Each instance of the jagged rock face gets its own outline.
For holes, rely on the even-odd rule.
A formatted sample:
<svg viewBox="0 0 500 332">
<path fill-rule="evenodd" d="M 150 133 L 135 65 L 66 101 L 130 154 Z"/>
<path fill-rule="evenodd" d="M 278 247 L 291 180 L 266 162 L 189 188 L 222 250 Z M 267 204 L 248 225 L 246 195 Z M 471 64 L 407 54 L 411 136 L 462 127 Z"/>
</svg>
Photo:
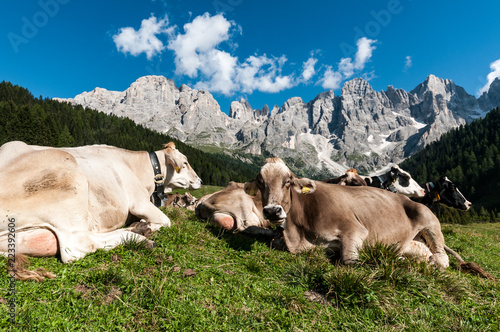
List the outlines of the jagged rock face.
<svg viewBox="0 0 500 332">
<path fill-rule="evenodd" d="M 161 76 L 146 76 L 140 78 L 126 90 L 122 92 L 113 91 L 97 88 L 90 92 L 85 92 L 72 99 L 65 100 L 71 103 L 93 108 L 102 112 L 130 118 L 135 122 L 160 132 L 166 133 L 172 136 L 193 144 L 214 144 L 214 142 L 226 142 L 235 143 L 236 139 L 233 134 L 227 131 L 230 121 L 225 113 L 221 112 L 220 107 L 211 94 L 206 91 L 192 89 L 186 85 L 177 88 L 173 81 Z"/>
<path fill-rule="evenodd" d="M 495 79 L 491 84 L 487 93 L 483 93 L 483 95 L 478 99 L 481 109 L 492 109 L 500 105 L 500 78 L 495 78 Z"/>
<path fill-rule="evenodd" d="M 139 79 L 123 92 L 109 91 L 99 88 L 65 101 L 119 116 L 125 116 L 152 129 L 165 133 L 196 146 L 213 145 L 260 155 L 265 151 L 273 155 L 282 157 L 303 175 L 320 174 L 338 175 L 351 166 L 366 171 L 383 167 L 392 162 L 398 162 L 439 138 L 444 133 L 481 115 L 500 104 L 500 80 L 495 80 L 487 93 L 477 99 L 449 80 L 444 80 L 431 75 L 425 81 L 409 92 L 389 86 L 386 91 L 375 92 L 368 82 L 360 78 L 346 82 L 339 97 L 331 91 L 322 92 L 313 100 L 306 103 L 299 97 L 289 98 L 282 107 L 274 106 L 271 111 L 267 105 L 261 110 L 254 110 L 244 98 L 231 104 L 229 116 L 222 112 L 212 95 L 206 91 L 192 89 L 185 85 L 177 88 L 173 81 L 161 76 L 146 76 Z"/>
<path fill-rule="evenodd" d="M 496 107 L 496 106 L 500 105 L 500 79 L 496 78 L 491 84 L 487 95 L 490 101 L 490 108 Z"/>
</svg>

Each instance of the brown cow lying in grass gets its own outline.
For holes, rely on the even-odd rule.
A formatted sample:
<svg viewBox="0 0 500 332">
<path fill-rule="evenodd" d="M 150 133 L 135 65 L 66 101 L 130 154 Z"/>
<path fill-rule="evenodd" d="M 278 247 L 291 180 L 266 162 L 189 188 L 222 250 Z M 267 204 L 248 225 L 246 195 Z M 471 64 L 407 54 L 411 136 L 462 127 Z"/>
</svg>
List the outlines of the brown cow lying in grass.
<svg viewBox="0 0 500 332">
<path fill-rule="evenodd" d="M 280 158 L 269 158 L 254 181 L 245 183 L 244 191 L 253 196 L 261 192 L 264 218 L 276 225 L 284 225 L 284 240 L 290 252 L 298 252 L 317 246 L 340 251 L 343 262 L 348 265 L 357 262 L 359 249 L 366 243 L 380 242 L 386 244 L 396 244 L 401 255 L 419 256 L 442 269 L 449 267 L 449 259 L 445 252 L 445 244 L 439 221 L 433 213 L 424 205 L 411 201 L 408 197 L 372 187 L 334 186 L 305 178 L 297 178 Z M 466 265 L 474 268 L 476 273 L 487 277 L 487 274 L 476 265 Z M 414 240 L 417 235 L 421 236 L 427 245 Z M 455 253 L 461 263 L 465 263 L 461 257 Z"/>
<path fill-rule="evenodd" d="M 244 232 L 256 235 L 261 235 L 274 236 L 275 232 L 270 229 L 271 224 L 262 216 L 262 204 L 260 196 L 249 196 L 244 192 L 242 183 L 230 182 L 227 187 L 222 190 L 215 193 L 204 196 L 198 201 L 195 211 L 198 218 L 208 220 L 224 229 L 232 231 L 235 233 L 240 232 Z"/>
</svg>

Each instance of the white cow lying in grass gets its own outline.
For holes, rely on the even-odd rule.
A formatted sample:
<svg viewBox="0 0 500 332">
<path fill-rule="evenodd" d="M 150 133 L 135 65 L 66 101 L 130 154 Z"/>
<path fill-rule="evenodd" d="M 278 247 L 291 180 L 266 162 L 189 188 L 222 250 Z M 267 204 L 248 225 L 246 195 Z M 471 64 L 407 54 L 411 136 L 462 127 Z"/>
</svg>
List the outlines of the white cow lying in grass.
<svg viewBox="0 0 500 332">
<path fill-rule="evenodd" d="M 4 144 L 0 150 L 0 253 L 6 256 L 13 253 L 34 256 L 53 256 L 59 254 L 63 263 L 76 260 L 99 248 L 109 249 L 119 245 L 123 240 L 132 236 L 140 240 L 148 240 L 143 236 L 133 233 L 131 228 L 122 228 L 128 221 L 143 219 L 151 224 L 151 229 L 156 230 L 164 226 L 170 226 L 170 219 L 150 202 L 150 198 L 155 188 L 154 173 L 148 152 L 137 152 L 104 145 L 97 145 L 72 148 L 56 148 L 28 145 L 22 142 L 16 141 Z M 189 164 L 186 157 L 176 149 L 172 141 L 163 149 L 155 152 L 159 160 L 167 191 L 171 188 L 182 188 L 197 189 L 201 187 L 201 181 Z M 9 242 L 9 238 L 15 238 L 14 242 Z M 15 249 L 9 243 L 15 243 Z"/>
</svg>

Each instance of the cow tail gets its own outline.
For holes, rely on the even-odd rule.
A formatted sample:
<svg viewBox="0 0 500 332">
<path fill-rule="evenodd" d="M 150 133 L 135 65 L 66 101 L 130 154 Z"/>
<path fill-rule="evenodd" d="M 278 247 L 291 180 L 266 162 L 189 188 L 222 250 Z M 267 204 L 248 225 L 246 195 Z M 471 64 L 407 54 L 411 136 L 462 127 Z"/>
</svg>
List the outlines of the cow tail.
<svg viewBox="0 0 500 332">
<path fill-rule="evenodd" d="M 51 279 L 56 277 L 56 275 L 42 268 L 39 268 L 35 270 L 29 270 L 25 268 L 29 263 L 27 256 L 22 254 L 17 254 L 15 257 L 14 263 L 10 272 L 13 273 L 14 278 L 21 281 L 32 280 L 40 282 L 47 278 Z"/>
<path fill-rule="evenodd" d="M 470 274 L 479 276 L 483 278 L 491 280 L 495 280 L 495 277 L 491 274 L 487 272 L 483 269 L 476 263 L 472 262 L 465 262 L 460 255 L 450 248 L 444 244 L 444 248 L 446 252 L 454 257 L 458 260 L 459 264 L 459 269 L 462 271 Z"/>
</svg>

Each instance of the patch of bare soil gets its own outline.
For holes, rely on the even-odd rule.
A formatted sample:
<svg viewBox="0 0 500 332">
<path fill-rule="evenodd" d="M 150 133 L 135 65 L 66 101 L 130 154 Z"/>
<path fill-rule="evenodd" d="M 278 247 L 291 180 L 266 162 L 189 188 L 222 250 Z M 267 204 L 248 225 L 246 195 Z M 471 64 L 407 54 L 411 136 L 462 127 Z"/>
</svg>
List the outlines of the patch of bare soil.
<svg viewBox="0 0 500 332">
<path fill-rule="evenodd" d="M 314 302 L 322 304 L 330 304 L 330 302 L 326 297 L 321 294 L 314 291 L 306 291 L 304 294 L 306 298 L 313 302 Z"/>
<path fill-rule="evenodd" d="M 111 288 L 107 295 L 106 296 L 103 302 L 104 305 L 110 305 L 112 301 L 119 300 L 123 292 L 122 291 L 120 288 L 113 286 L 111 286 Z"/>
</svg>

